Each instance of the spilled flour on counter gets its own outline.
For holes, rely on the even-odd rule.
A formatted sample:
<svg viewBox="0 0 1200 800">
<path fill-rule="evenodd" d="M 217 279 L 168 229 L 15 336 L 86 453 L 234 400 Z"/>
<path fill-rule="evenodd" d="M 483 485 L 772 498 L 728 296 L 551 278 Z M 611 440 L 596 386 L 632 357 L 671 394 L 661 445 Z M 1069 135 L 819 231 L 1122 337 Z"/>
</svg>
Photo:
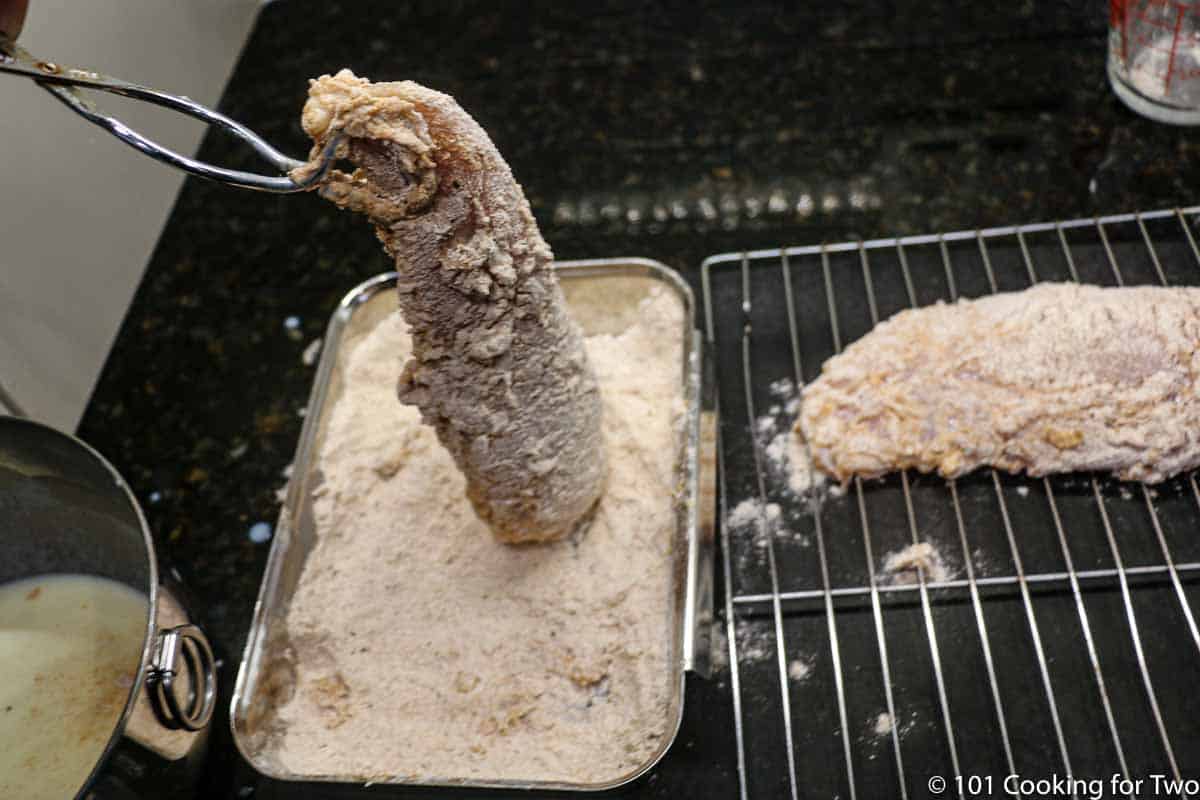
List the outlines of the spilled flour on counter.
<svg viewBox="0 0 1200 800">
<path fill-rule="evenodd" d="M 755 548 L 765 550 L 768 546 L 771 537 L 777 530 L 782 517 L 782 507 L 776 503 L 764 503 L 754 498 L 747 498 L 739 503 L 726 517 L 725 523 L 731 531 L 748 533 L 749 537 Z"/>
<path fill-rule="evenodd" d="M 803 547 L 809 546 L 809 538 L 787 524 L 783 509 L 778 503 L 761 501 L 757 498 L 746 498 L 738 503 L 723 519 L 723 526 L 729 532 L 734 543 L 733 552 L 739 574 L 763 569 L 767 566 L 771 541 L 796 543 Z"/>
<path fill-rule="evenodd" d="M 906 718 L 899 710 L 896 717 L 884 710 L 868 719 L 866 725 L 868 739 L 878 742 L 889 740 L 894 732 L 902 741 L 917 726 L 919 719 L 917 711 L 910 711 Z"/>
<path fill-rule="evenodd" d="M 761 526 L 761 522 L 764 518 L 764 509 L 766 513 L 766 519 L 777 518 L 780 512 L 780 507 L 776 504 L 769 504 L 764 507 L 757 499 L 747 498 L 734 507 L 726 519 L 726 524 L 733 528 L 740 528 L 754 524 Z"/>
<path fill-rule="evenodd" d="M 770 394 L 778 401 L 770 406 L 765 414 L 755 420 L 754 433 L 766 458 L 768 474 L 793 494 L 802 495 L 814 490 L 825 490 L 830 496 L 837 497 L 843 493 L 840 486 L 831 486 L 825 489 L 827 477 L 813 465 L 800 435 L 795 431 L 796 419 L 800 406 L 800 397 L 790 379 L 785 378 L 770 383 Z"/>
<path fill-rule="evenodd" d="M 799 404 L 791 379 L 783 378 L 770 383 L 769 389 L 773 402 L 762 416 L 757 417 L 751 429 L 757 447 L 762 454 L 768 495 L 779 502 L 753 496 L 741 500 L 726 513 L 723 524 L 739 544 L 745 543 L 753 546 L 734 548 L 739 570 L 760 568 L 766 564 L 768 546 L 772 540 L 797 544 L 806 548 L 810 543 L 809 537 L 796 528 L 797 517 L 810 509 L 802 496 L 824 484 L 824 476 L 812 469 L 802 443 L 791 431 Z"/>
<path fill-rule="evenodd" d="M 813 465 L 800 436 L 789 425 L 784 431 L 776 435 L 767 446 L 765 450 L 769 460 L 775 469 L 786 474 L 789 488 L 798 495 L 825 486 L 826 476 Z M 840 494 L 840 487 L 834 486 L 829 489 L 832 494 Z"/>
<path fill-rule="evenodd" d="M 727 671 L 729 666 L 729 649 L 725 621 L 715 618 L 710 627 L 711 656 L 711 665 L 714 673 L 722 673 Z"/>
<path fill-rule="evenodd" d="M 886 753 L 891 745 L 893 734 L 901 741 L 905 740 L 910 732 L 917 726 L 918 716 L 916 711 L 910 712 L 907 717 L 898 712 L 896 717 L 884 710 L 867 719 L 858 740 L 864 749 L 867 760 L 874 760 L 882 754 Z"/>
<path fill-rule="evenodd" d="M 400 317 L 393 314 L 343 353 L 344 388 L 331 407 L 319 460 L 322 477 L 311 496 L 317 538 L 286 615 L 287 638 L 267 668 L 278 701 L 252 730 L 264 758 L 287 770 L 308 775 L 352 776 L 358 780 L 472 779 L 601 782 L 616 780 L 644 763 L 662 747 L 674 728 L 670 704 L 678 674 L 670 662 L 673 633 L 670 620 L 679 434 L 684 412 L 681 385 L 683 310 L 675 294 L 658 287 L 648 290 L 627 330 L 587 337 L 586 348 L 600 382 L 604 404 L 603 431 L 611 463 L 607 487 L 587 532 L 560 542 L 530 546 L 502 545 L 475 515 L 464 494 L 465 480 L 416 409 L 396 401 L 396 377 L 411 345 Z"/>
<path fill-rule="evenodd" d="M 947 563 L 939 550 L 931 542 L 923 541 L 889 553 L 884 558 L 881 572 L 877 577 L 878 581 L 895 585 L 906 584 L 914 584 L 918 582 L 918 568 L 924 571 L 927 582 L 943 582 L 953 579 L 957 573 Z"/>
<path fill-rule="evenodd" d="M 766 625 L 742 622 L 736 626 L 736 638 L 737 658 L 739 664 L 755 664 L 763 662 L 775 656 L 775 641 L 773 629 Z"/>
<path fill-rule="evenodd" d="M 801 657 L 790 661 L 788 668 L 788 675 L 793 681 L 802 682 L 808 678 L 812 671 L 811 663 Z"/>
</svg>

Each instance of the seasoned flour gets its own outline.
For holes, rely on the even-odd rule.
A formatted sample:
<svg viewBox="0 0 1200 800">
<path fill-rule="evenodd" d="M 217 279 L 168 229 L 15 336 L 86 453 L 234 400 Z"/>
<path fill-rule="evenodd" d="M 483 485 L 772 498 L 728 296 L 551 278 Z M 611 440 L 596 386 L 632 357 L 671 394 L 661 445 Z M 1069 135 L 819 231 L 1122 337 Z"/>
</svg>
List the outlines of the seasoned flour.
<svg viewBox="0 0 1200 800">
<path fill-rule="evenodd" d="M 415 408 L 397 402 L 396 376 L 411 347 L 400 316 L 391 315 L 344 354 L 344 389 L 332 407 L 318 463 L 323 477 L 312 494 L 317 539 L 286 615 L 287 640 L 270 669 L 280 702 L 263 722 L 263 756 L 289 772 L 362 780 L 517 780 L 591 782 L 614 781 L 645 762 L 669 737 L 673 680 L 670 607 L 680 425 L 683 310 L 675 295 L 658 286 L 645 295 L 627 330 L 587 337 L 586 348 L 601 385 L 609 469 L 606 489 L 587 532 L 556 543 L 522 547 L 499 543 L 474 513 L 464 494 L 464 479 Z"/>
</svg>

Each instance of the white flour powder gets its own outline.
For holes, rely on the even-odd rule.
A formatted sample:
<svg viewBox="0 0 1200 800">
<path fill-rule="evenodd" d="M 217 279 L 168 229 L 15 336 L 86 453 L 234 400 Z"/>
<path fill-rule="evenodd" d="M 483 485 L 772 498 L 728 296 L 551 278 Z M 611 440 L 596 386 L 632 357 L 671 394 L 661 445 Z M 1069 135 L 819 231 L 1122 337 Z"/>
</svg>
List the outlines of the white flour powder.
<svg viewBox="0 0 1200 800">
<path fill-rule="evenodd" d="M 811 665 L 804 659 L 799 658 L 791 661 L 788 668 L 789 677 L 796 682 L 802 682 L 806 680 L 811 673 Z"/>
<path fill-rule="evenodd" d="M 769 387 L 771 395 L 779 401 L 769 407 L 766 414 L 756 419 L 754 433 L 766 458 L 769 476 L 783 483 L 792 494 L 801 495 L 824 486 L 826 481 L 825 475 L 813 466 L 802 439 L 794 430 L 800 399 L 791 380 L 784 378 L 772 382 Z M 840 496 L 840 487 L 832 487 L 831 495 Z"/>
<path fill-rule="evenodd" d="M 617 779 L 642 764 L 663 745 L 670 732 L 669 705 L 674 680 L 669 613 L 677 483 L 678 433 L 681 419 L 682 307 L 673 293 L 655 287 L 643 300 L 627 331 L 590 336 L 586 346 L 602 387 L 610 475 L 593 522 L 583 536 L 553 544 L 519 547 L 501 544 L 476 517 L 464 495 L 464 479 L 415 408 L 400 405 L 395 396 L 396 375 L 411 346 L 401 320 L 393 314 L 345 354 L 344 390 L 332 407 L 319 463 L 324 479 L 312 493 L 317 540 L 287 614 L 288 640 L 271 666 L 280 704 L 265 719 L 264 756 L 290 771 L 363 780 L 405 777 L 413 780 L 466 779 L 601 782 Z"/>
<path fill-rule="evenodd" d="M 796 494 L 802 494 L 825 484 L 826 476 L 814 467 L 800 437 L 793 429 L 793 425 L 788 425 L 784 431 L 776 434 L 766 446 L 765 451 L 769 461 L 775 470 L 786 474 L 789 488 Z"/>
<path fill-rule="evenodd" d="M 881 572 L 877 579 L 892 584 L 913 584 L 918 582 L 918 568 L 923 571 L 928 582 L 943 582 L 953 579 L 956 573 L 940 552 L 931 542 L 923 541 L 889 553 L 884 558 Z"/>
</svg>

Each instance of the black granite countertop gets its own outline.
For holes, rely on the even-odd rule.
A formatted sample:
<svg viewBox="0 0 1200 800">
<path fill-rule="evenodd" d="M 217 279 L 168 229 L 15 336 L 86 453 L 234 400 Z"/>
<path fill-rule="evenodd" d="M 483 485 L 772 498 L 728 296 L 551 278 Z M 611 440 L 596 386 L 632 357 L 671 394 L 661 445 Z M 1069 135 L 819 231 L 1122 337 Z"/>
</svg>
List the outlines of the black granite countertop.
<svg viewBox="0 0 1200 800">
<path fill-rule="evenodd" d="M 558 258 L 636 255 L 658 259 L 693 277 L 704 256 L 722 251 L 980 227 L 1192 204 L 1200 173 L 1200 141 L 1191 129 L 1155 125 L 1125 109 L 1110 92 L 1104 72 L 1105 18 L 1102 3 L 816 3 L 800 8 L 745 2 L 699 2 L 661 9 L 634 2 L 488 4 L 468 1 L 280 3 L 265 6 L 219 107 L 293 154 L 307 151 L 297 120 L 309 77 L 347 66 L 376 80 L 412 78 L 454 95 L 490 132 L 524 187 Z M 274 523 L 314 372 L 301 355 L 320 335 L 337 300 L 360 280 L 390 268 L 368 225 L 316 198 L 258 195 L 190 179 L 184 185 L 78 432 L 121 469 L 145 507 L 160 556 L 183 576 L 203 622 L 224 660 L 222 697 L 227 706 L 269 545 L 250 536 L 253 525 Z M 663 764 L 624 793 L 635 797 L 737 797 L 738 785 L 728 675 L 719 671 L 711 681 L 689 680 L 684 727 Z M 215 725 L 205 798 L 273 797 L 234 752 L 223 716 Z M 215 133 L 202 143 L 201 158 L 252 170 L 259 164 Z M 286 795 L 329 797 L 325 788 Z"/>
</svg>

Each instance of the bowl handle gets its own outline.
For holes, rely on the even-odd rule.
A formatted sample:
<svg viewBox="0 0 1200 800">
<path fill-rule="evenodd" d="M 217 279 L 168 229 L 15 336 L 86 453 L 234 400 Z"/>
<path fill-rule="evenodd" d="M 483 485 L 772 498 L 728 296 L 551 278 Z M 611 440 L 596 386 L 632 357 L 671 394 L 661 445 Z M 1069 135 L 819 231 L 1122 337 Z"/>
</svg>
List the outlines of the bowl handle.
<svg viewBox="0 0 1200 800">
<path fill-rule="evenodd" d="M 150 698 L 157 716 L 166 727 L 197 731 L 207 726 L 215 707 L 217 692 L 216 666 L 212 650 L 203 632 L 195 625 L 187 624 L 159 631 L 147 679 Z M 186 702 L 180 703 L 176 681 L 182 675 L 187 677 Z"/>
</svg>

